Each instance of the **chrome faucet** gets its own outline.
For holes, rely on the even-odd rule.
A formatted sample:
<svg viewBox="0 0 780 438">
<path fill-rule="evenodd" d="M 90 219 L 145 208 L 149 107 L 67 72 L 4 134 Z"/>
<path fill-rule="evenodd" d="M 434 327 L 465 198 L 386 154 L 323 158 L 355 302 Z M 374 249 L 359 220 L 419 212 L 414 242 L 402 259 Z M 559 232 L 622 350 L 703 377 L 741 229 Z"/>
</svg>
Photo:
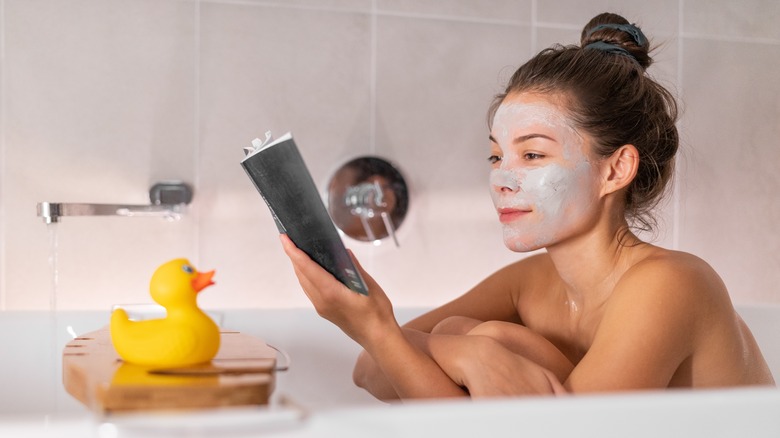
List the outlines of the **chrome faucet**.
<svg viewBox="0 0 780 438">
<path fill-rule="evenodd" d="M 368 240 L 374 242 L 378 240 L 368 220 L 375 217 L 378 213 L 382 220 L 388 235 L 392 237 L 396 247 L 400 247 L 395 234 L 395 229 L 389 216 L 387 203 L 385 202 L 383 190 L 379 182 L 375 181 L 374 183 L 363 183 L 348 188 L 345 197 L 345 205 L 350 208 L 351 214 L 359 217 L 366 233 Z"/>
<path fill-rule="evenodd" d="M 186 206 L 191 202 L 193 195 L 192 189 L 188 184 L 179 181 L 163 181 L 155 184 L 151 187 L 149 193 L 151 205 L 102 204 L 82 203 L 61 203 L 41 202 L 37 204 L 37 216 L 42 217 L 46 224 L 59 222 L 60 218 L 64 216 L 151 216 L 160 217 L 170 220 L 178 220 L 184 212 Z"/>
</svg>

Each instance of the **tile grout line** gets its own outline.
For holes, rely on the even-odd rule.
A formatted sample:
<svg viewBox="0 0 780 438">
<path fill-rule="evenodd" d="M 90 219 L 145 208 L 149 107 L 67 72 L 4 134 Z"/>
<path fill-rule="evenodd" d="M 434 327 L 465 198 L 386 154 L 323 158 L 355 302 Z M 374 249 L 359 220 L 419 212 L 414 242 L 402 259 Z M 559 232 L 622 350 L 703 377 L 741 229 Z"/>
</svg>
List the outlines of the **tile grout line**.
<svg viewBox="0 0 780 438">
<path fill-rule="evenodd" d="M 680 38 L 684 38 L 702 40 L 708 40 L 720 42 L 741 43 L 746 43 L 768 45 L 780 45 L 780 39 L 773 38 L 759 37 L 728 36 L 693 33 L 680 32 Z"/>
<path fill-rule="evenodd" d="M 377 104 L 377 65 L 378 27 L 377 13 L 377 0 L 372 0 L 371 5 L 372 9 L 370 17 L 370 37 L 369 82 L 369 106 L 370 110 L 369 117 L 369 141 L 370 153 L 376 156 L 376 131 L 377 113 L 378 109 Z"/>
<path fill-rule="evenodd" d="M 429 14 L 382 10 L 374 6 L 368 11 L 357 8 L 347 8 L 321 7 L 301 5 L 291 5 L 279 2 L 268 2 L 245 0 L 198 0 L 202 2 L 220 4 L 230 4 L 263 7 L 272 7 L 288 9 L 349 13 L 372 14 L 379 16 L 388 16 L 458 22 L 465 22 L 479 24 L 510 25 L 521 26 L 528 25 L 539 28 L 547 28 L 563 30 L 581 30 L 578 25 L 562 23 L 538 21 L 535 16 L 538 3 L 537 0 L 532 0 L 532 19 L 530 23 L 527 21 L 469 17 L 450 15 Z M 704 39 L 728 42 L 739 42 L 765 44 L 780 44 L 780 39 L 760 37 L 725 36 L 693 33 L 689 34 L 679 33 L 680 37 L 696 39 Z"/>
<path fill-rule="evenodd" d="M 194 12 L 194 44 L 195 48 L 194 52 L 194 109 L 193 113 L 194 121 L 194 137 L 193 141 L 194 145 L 193 164 L 194 168 L 193 177 L 193 188 L 200 191 L 201 185 L 201 123 L 201 79 L 200 75 L 201 57 L 201 4 L 202 0 L 196 0 Z M 193 218 L 193 229 L 194 249 L 198 263 L 202 263 L 201 256 L 201 229 L 200 225 L 201 221 L 202 209 L 196 208 Z"/>
<path fill-rule="evenodd" d="M 418 19 L 423 19 L 440 21 L 463 22 L 478 24 L 506 25 L 511 26 L 523 26 L 531 24 L 527 21 L 500 19 L 466 17 L 450 15 L 426 14 L 399 12 L 378 10 L 376 14 L 384 16 L 409 18 Z"/>
<path fill-rule="evenodd" d="M 682 207 L 680 186 L 682 182 L 681 179 L 682 176 L 679 164 L 679 143 L 678 145 L 678 156 L 675 163 L 673 184 L 672 188 L 673 210 L 672 241 L 672 248 L 675 250 L 680 250 L 680 234 Z M 683 55 L 684 45 L 682 37 L 684 25 L 684 0 L 678 0 L 678 31 L 677 50 L 677 93 L 678 99 L 682 96 L 683 86 L 683 63 L 684 59 Z M 679 132 L 680 126 L 679 119 L 677 123 Z M 678 133 L 678 142 L 680 141 Z"/>
<path fill-rule="evenodd" d="M 5 40 L 6 25 L 5 20 L 5 0 L 0 0 L 0 171 L 0 283 L 0 311 L 7 311 L 7 306 L 6 255 L 6 224 L 5 205 L 6 173 L 5 169 L 6 155 L 6 142 L 5 121 L 6 117 L 5 74 L 6 73 Z"/>
<path fill-rule="evenodd" d="M 532 0 L 531 5 L 531 52 L 528 56 L 533 56 L 533 54 L 539 51 L 538 44 L 538 24 L 539 24 L 537 15 L 538 13 L 538 0 Z"/>
<path fill-rule="evenodd" d="M 289 9 L 310 10 L 340 12 L 366 12 L 364 9 L 354 8 L 322 7 L 303 5 L 287 4 L 283 2 L 265 1 L 241 0 L 198 0 L 199 2 L 206 3 L 231 5 L 248 6 L 269 7 L 273 7 Z"/>
<path fill-rule="evenodd" d="M 377 115 L 378 111 L 377 88 L 377 78 L 378 70 L 377 66 L 378 54 L 378 0 L 371 0 L 370 23 L 370 50 L 369 91 L 369 105 L 370 109 L 369 132 L 369 141 L 370 155 L 376 156 L 377 140 Z M 376 249 L 372 245 L 365 262 L 372 271 L 375 265 L 376 257 Z"/>
<path fill-rule="evenodd" d="M 445 21 L 464 22 L 483 24 L 510 25 L 528 25 L 528 22 L 513 20 L 507 20 L 495 18 L 479 18 L 451 15 L 445 15 L 382 10 L 373 2 L 370 10 L 355 8 L 345 8 L 323 7 L 300 5 L 292 5 L 276 2 L 262 2 L 247 0 L 199 0 L 202 2 L 221 4 L 227 4 L 247 6 L 265 7 L 317 11 L 323 11 L 341 13 L 374 14 L 378 16 L 388 16 Z"/>
</svg>

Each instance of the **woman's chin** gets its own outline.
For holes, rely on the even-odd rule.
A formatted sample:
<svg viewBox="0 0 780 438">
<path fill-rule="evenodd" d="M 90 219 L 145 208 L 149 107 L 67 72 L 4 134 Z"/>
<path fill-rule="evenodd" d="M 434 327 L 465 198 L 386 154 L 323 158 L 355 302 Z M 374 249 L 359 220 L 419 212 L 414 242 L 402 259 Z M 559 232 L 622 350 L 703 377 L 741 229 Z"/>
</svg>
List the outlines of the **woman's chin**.
<svg viewBox="0 0 780 438">
<path fill-rule="evenodd" d="M 543 246 L 522 241 L 515 238 L 516 239 L 505 239 L 504 242 L 506 247 L 511 251 L 521 253 L 525 253 L 537 250 L 543 248 Z"/>
</svg>

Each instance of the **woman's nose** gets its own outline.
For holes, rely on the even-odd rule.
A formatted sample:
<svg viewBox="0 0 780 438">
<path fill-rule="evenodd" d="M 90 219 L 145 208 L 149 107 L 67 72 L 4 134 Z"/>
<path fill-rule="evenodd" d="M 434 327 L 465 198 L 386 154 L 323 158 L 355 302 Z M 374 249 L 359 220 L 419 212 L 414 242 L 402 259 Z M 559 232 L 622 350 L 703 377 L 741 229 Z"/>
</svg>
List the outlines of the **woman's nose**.
<svg viewBox="0 0 780 438">
<path fill-rule="evenodd" d="M 491 186 L 496 193 L 507 193 L 516 192 L 520 186 L 517 175 L 510 171 L 501 169 L 496 169 L 491 172 L 490 178 Z"/>
</svg>

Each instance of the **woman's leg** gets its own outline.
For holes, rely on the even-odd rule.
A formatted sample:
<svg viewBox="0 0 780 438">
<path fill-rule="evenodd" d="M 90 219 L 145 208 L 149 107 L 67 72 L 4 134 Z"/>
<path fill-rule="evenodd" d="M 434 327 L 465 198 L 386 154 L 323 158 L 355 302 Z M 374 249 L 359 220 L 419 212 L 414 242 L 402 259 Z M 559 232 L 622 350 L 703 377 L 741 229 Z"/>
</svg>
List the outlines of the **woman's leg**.
<svg viewBox="0 0 780 438">
<path fill-rule="evenodd" d="M 552 372 L 560 382 L 564 382 L 575 366 L 547 339 L 522 325 L 503 321 L 487 321 L 477 325 L 468 331 L 469 335 L 485 336 L 495 340 L 510 351 L 531 361 Z"/>
</svg>

